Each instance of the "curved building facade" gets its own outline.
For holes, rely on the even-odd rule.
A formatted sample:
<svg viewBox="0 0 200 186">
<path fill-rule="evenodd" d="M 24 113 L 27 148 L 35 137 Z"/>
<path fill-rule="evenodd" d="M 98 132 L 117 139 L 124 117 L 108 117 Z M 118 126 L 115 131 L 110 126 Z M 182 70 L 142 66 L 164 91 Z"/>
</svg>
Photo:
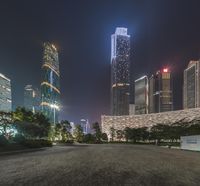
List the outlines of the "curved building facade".
<svg viewBox="0 0 200 186">
<path fill-rule="evenodd" d="M 54 124 L 58 122 L 58 118 L 60 102 L 60 78 L 59 65 L 58 52 L 56 47 L 52 44 L 48 42 L 45 42 L 44 45 L 43 58 L 42 73 L 41 92 L 41 106 L 43 114 L 50 120 L 50 122 Z"/>
</svg>

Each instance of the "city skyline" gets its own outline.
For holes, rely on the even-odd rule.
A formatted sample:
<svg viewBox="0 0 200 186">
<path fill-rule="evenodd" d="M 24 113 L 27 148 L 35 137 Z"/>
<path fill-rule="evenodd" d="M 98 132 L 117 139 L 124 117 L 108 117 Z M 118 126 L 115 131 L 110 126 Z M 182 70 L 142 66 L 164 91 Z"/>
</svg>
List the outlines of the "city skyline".
<svg viewBox="0 0 200 186">
<path fill-rule="evenodd" d="M 73 12 L 76 6 L 73 2 L 68 3 L 64 2 L 58 3 L 56 7 L 58 16 L 51 12 L 55 7 L 53 2 L 39 2 L 37 3 L 32 3 L 21 6 L 21 2 L 14 2 L 12 7 L 10 2 L 2 3 L 0 17 L 3 25 L 1 32 L 1 48 L 0 64 L 2 67 L 1 73 L 6 75 L 12 80 L 12 84 L 14 105 L 23 106 L 23 87 L 28 83 L 38 86 L 41 79 L 41 74 L 40 69 L 42 62 L 42 42 L 47 41 L 54 42 L 59 51 L 61 66 L 61 81 L 62 103 L 63 107 L 61 117 L 68 120 L 77 122 L 82 118 L 87 118 L 91 121 L 100 120 L 100 114 L 108 114 L 110 110 L 110 72 L 109 68 L 110 62 L 110 36 L 118 26 L 127 27 L 132 38 L 131 41 L 131 61 L 132 65 L 131 70 L 133 73 L 132 81 L 144 75 L 150 75 L 158 69 L 162 69 L 166 65 L 171 67 L 175 77 L 175 83 L 178 89 L 174 91 L 175 103 L 175 110 L 182 108 L 182 100 L 183 70 L 187 67 L 189 60 L 198 60 L 200 52 L 200 27 L 198 23 L 198 2 L 188 3 L 185 0 L 180 8 L 177 2 L 152 3 L 147 2 L 135 3 L 131 1 L 114 3 L 117 1 L 109 2 L 106 9 L 103 14 L 95 12 L 97 8 L 104 9 L 106 1 L 102 2 L 86 4 L 85 8 L 79 8 L 77 15 Z M 94 13 L 92 17 L 88 19 L 87 11 Z M 12 27 L 17 24 L 14 33 Z M 110 12 L 112 8 L 117 11 Z M 74 15 L 73 19 L 68 17 L 73 17 L 69 15 Z M 26 18 L 23 18 L 28 11 Z M 177 15 L 175 20 L 173 15 Z M 30 11 L 36 9 L 38 11 Z"/>
</svg>

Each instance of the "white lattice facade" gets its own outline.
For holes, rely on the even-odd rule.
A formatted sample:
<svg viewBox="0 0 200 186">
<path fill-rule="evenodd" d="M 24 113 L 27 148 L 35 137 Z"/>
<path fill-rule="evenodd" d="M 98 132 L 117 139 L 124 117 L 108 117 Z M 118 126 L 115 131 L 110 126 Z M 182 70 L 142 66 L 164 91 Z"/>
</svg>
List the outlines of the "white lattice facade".
<svg viewBox="0 0 200 186">
<path fill-rule="evenodd" d="M 122 130 L 126 128 L 127 127 L 133 128 L 146 127 L 150 128 L 154 125 L 158 124 L 159 123 L 166 124 L 170 124 L 181 120 L 190 121 L 196 118 L 200 119 L 200 108 L 196 108 L 192 109 L 182 110 L 166 112 L 150 114 L 137 115 L 117 116 L 107 116 L 105 115 L 101 116 L 101 122 L 102 132 L 106 132 L 109 137 L 110 135 L 110 128 L 112 127 L 117 130 Z"/>
</svg>

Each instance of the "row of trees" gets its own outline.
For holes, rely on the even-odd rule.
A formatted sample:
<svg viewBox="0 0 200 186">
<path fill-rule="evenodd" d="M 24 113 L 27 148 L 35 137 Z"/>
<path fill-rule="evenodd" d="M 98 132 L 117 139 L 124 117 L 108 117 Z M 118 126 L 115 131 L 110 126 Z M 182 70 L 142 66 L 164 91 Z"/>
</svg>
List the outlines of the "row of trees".
<svg viewBox="0 0 200 186">
<path fill-rule="evenodd" d="M 84 134 L 81 125 L 76 125 L 74 131 L 71 132 L 71 128 L 72 128 L 69 122 L 67 121 L 63 121 L 60 123 L 56 124 L 55 129 L 55 139 L 59 141 L 65 142 L 70 141 L 82 142 L 89 143 L 100 143 L 108 140 L 107 135 L 107 134 L 101 132 L 100 127 L 98 122 L 97 124 L 97 122 L 92 125 L 94 132 L 93 134 Z"/>
<path fill-rule="evenodd" d="M 4 136 L 8 138 L 12 136 L 15 131 L 17 131 L 17 133 L 22 135 L 26 138 L 39 138 L 48 137 L 51 127 L 49 120 L 41 113 L 34 113 L 30 111 L 28 111 L 23 108 L 17 108 L 15 112 L 0 112 L 0 133 Z"/>
<path fill-rule="evenodd" d="M 115 139 L 119 141 L 123 140 L 124 138 L 127 142 L 129 141 L 133 142 L 148 141 L 156 141 L 160 142 L 162 140 L 174 142 L 180 139 L 180 136 L 196 135 L 200 135 L 200 121 L 196 119 L 195 119 L 189 122 L 184 122 L 184 120 L 179 121 L 175 123 L 169 125 L 163 124 L 159 124 L 155 125 L 150 129 L 146 127 L 138 128 L 130 128 L 128 127 L 123 130 L 116 130 L 113 128 L 110 129 L 111 139 L 112 142 Z"/>
<path fill-rule="evenodd" d="M 71 132 L 71 128 L 72 128 L 70 124 L 67 120 L 62 121 L 54 126 L 52 126 L 47 118 L 41 113 L 34 113 L 25 109 L 26 108 L 19 108 L 21 107 L 17 108 L 15 112 L 0 112 L 0 134 L 8 139 L 14 138 L 13 137 L 13 135 L 16 131 L 18 136 L 22 136 L 23 138 L 28 140 L 33 139 L 41 139 L 41 138 L 55 141 L 59 141 L 66 142 L 73 141 L 91 143 L 100 143 L 103 141 L 107 141 L 107 136 L 106 134 L 101 132 L 99 124 L 97 122 L 93 124 L 93 128 L 94 132 L 93 134 L 88 134 L 84 135 L 82 127 L 80 125 L 76 125 L 76 126 L 73 132 Z"/>
</svg>

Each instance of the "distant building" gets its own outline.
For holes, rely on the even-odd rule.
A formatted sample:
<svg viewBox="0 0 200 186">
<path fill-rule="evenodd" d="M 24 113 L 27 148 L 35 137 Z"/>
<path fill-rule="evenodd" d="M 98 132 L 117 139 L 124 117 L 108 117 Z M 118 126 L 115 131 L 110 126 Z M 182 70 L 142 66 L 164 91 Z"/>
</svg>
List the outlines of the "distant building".
<svg viewBox="0 0 200 186">
<path fill-rule="evenodd" d="M 49 118 L 50 122 L 54 124 L 58 122 L 58 118 L 60 103 L 60 76 L 59 67 L 58 52 L 56 48 L 52 43 L 46 42 L 44 45 L 43 59 L 42 72 L 41 92 L 41 105 L 43 114 L 48 118 Z"/>
<path fill-rule="evenodd" d="M 0 74 L 0 111 L 3 111 L 8 112 L 12 111 L 12 103 L 11 88 L 11 80 L 2 74 Z"/>
<path fill-rule="evenodd" d="M 90 127 L 88 119 L 81 119 L 80 123 L 81 122 L 80 124 L 83 130 L 83 133 L 86 134 L 90 133 Z"/>
<path fill-rule="evenodd" d="M 144 76 L 140 78 L 136 80 L 135 81 L 135 114 L 148 114 L 148 80 L 147 76 Z"/>
<path fill-rule="evenodd" d="M 154 75 L 152 75 L 149 79 L 149 113 L 155 113 L 155 82 Z"/>
<path fill-rule="evenodd" d="M 39 89 L 35 88 L 31 85 L 26 85 L 24 89 L 24 107 L 28 110 L 32 111 L 33 113 L 41 111 L 40 110 L 40 99 L 41 97 Z"/>
<path fill-rule="evenodd" d="M 129 115 L 129 107 L 130 85 L 130 35 L 127 34 L 127 28 L 116 28 L 115 35 L 114 33 L 111 37 L 111 109 L 112 115 Z"/>
<path fill-rule="evenodd" d="M 173 110 L 173 96 L 172 79 L 171 72 L 169 71 L 170 70 L 166 68 L 161 71 L 159 71 L 149 79 L 149 113 L 155 113 L 171 111 Z"/>
<path fill-rule="evenodd" d="M 135 115 L 135 104 L 129 104 L 129 115 Z"/>
<path fill-rule="evenodd" d="M 184 76 L 183 93 L 183 108 L 186 109 L 191 108 L 195 108 L 200 107 L 200 61 L 190 61 L 187 68 L 184 71 Z"/>
</svg>

